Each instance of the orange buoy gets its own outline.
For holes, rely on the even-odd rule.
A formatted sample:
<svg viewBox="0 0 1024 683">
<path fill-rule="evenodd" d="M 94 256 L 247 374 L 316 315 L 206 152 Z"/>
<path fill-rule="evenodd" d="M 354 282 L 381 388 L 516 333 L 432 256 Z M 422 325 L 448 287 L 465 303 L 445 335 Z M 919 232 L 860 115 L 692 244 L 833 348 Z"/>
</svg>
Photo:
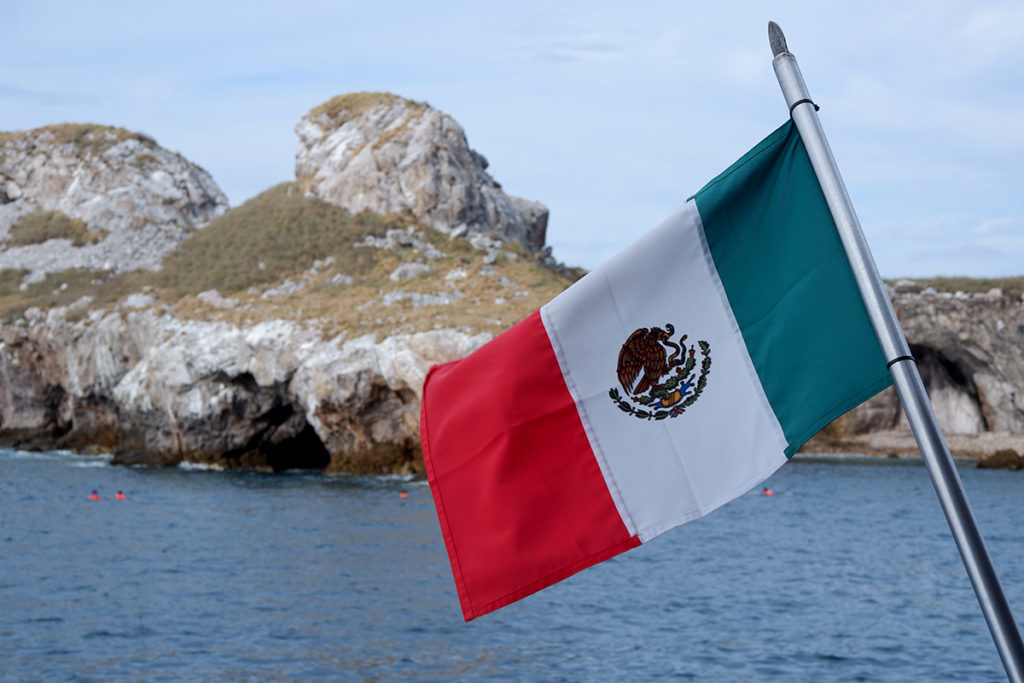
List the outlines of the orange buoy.
<svg viewBox="0 0 1024 683">
<path fill-rule="evenodd" d="M 91 501 L 99 501 L 100 497 L 97 491 L 93 490 L 90 494 L 88 499 Z"/>
<path fill-rule="evenodd" d="M 123 492 L 119 490 L 114 497 L 118 500 L 126 500 L 126 496 Z"/>
<path fill-rule="evenodd" d="M 406 498 L 408 494 L 404 491 L 399 493 L 400 498 Z"/>
</svg>

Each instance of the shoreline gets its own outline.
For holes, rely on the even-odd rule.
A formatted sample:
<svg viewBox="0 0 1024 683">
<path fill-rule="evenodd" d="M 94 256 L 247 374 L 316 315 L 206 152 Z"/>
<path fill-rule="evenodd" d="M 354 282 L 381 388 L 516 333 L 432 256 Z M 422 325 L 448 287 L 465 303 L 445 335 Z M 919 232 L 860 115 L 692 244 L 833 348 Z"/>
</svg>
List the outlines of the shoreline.
<svg viewBox="0 0 1024 683">
<path fill-rule="evenodd" d="M 924 466 L 924 460 L 920 454 L 878 454 L 851 452 L 804 452 L 800 451 L 791 457 L 790 462 L 809 463 L 840 464 L 850 464 L 880 466 Z M 975 469 L 979 467 L 980 458 L 968 456 L 959 456 L 953 455 L 954 466 L 958 469 Z"/>
<path fill-rule="evenodd" d="M 856 454 L 869 459 L 874 458 L 885 460 L 922 460 L 916 441 L 908 429 L 874 431 L 840 437 L 831 436 L 820 433 L 808 441 L 797 455 L 826 457 Z M 1024 468 L 1024 436 L 1008 432 L 982 432 L 974 434 L 944 434 L 944 438 L 957 467 L 971 467 L 970 463 L 979 468 L 1020 470 Z"/>
<path fill-rule="evenodd" d="M 326 476 L 344 478 L 353 477 L 390 478 L 408 483 L 425 482 L 426 478 L 422 472 L 352 473 L 302 468 L 290 469 L 273 472 L 258 469 L 228 468 L 212 463 L 183 460 L 175 464 L 120 463 L 113 454 L 100 452 L 80 452 L 64 449 L 26 449 L 8 446 L 0 446 L 0 450 L 15 454 L 65 457 L 69 459 L 94 461 L 91 466 L 105 465 L 118 467 L 170 469 L 199 472 L 253 472 L 272 475 L 305 473 L 322 474 Z M 852 450 L 802 450 L 791 457 L 789 462 L 811 464 L 836 464 L 882 466 L 924 466 L 924 461 L 919 453 L 883 453 Z M 953 454 L 954 466 L 959 469 L 989 469 L 1020 470 L 1024 468 L 995 464 L 983 465 L 985 458 L 969 455 Z"/>
</svg>

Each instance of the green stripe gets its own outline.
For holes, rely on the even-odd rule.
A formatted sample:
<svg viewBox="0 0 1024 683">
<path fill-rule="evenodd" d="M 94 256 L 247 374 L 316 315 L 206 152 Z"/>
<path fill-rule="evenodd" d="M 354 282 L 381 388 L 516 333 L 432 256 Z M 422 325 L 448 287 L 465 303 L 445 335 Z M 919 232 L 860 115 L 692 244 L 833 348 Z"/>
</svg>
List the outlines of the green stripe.
<svg viewBox="0 0 1024 683">
<path fill-rule="evenodd" d="M 891 384 L 891 378 L 861 299 L 829 211 L 796 127 L 790 121 L 779 128 L 695 195 L 711 254 L 759 378 L 789 444 L 785 454 L 790 457 L 804 442 L 832 420 Z"/>
</svg>

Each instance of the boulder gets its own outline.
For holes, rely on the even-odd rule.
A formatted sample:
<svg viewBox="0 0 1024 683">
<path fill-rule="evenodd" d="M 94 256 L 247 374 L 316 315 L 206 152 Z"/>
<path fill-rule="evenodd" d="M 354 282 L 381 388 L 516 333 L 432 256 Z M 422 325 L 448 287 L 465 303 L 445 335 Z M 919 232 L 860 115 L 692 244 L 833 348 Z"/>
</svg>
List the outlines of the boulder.
<svg viewBox="0 0 1024 683">
<path fill-rule="evenodd" d="M 988 456 L 979 459 L 978 467 L 988 469 L 999 469 L 1020 470 L 1024 465 L 1024 458 L 1012 449 L 1002 449 Z"/>
<path fill-rule="evenodd" d="M 442 232 L 458 236 L 492 233 L 505 241 L 517 241 L 531 251 L 539 251 L 545 244 L 548 209 L 538 203 L 506 195 L 486 171 L 487 159 L 469 147 L 462 127 L 452 117 L 431 107 L 387 93 L 355 93 L 336 97 L 308 112 L 295 127 L 300 140 L 296 156 L 295 174 L 306 193 L 354 212 L 369 211 L 377 213 L 410 212 L 422 223 Z"/>
<path fill-rule="evenodd" d="M 122 272 L 143 268 L 158 269 L 164 256 L 175 248 L 188 234 L 228 210 L 227 199 L 205 170 L 160 146 L 144 135 L 113 127 L 88 124 L 63 124 L 14 133 L 0 133 L 0 269 L 26 269 L 28 282 L 41 280 L 47 273 L 75 268 L 103 271 Z"/>
</svg>

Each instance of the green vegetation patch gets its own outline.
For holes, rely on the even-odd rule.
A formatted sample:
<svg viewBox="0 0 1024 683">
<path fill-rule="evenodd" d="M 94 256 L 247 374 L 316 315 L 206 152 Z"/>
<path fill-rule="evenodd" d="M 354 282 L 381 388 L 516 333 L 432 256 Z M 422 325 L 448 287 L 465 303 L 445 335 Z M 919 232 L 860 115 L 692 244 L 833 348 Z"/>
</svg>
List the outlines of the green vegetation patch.
<svg viewBox="0 0 1024 683">
<path fill-rule="evenodd" d="M 0 297 L 15 295 L 19 292 L 20 285 L 24 277 L 30 271 L 23 269 L 2 269 L 0 272 Z"/>
<path fill-rule="evenodd" d="M 213 221 L 204 228 L 196 232 L 165 260 L 162 271 L 154 274 L 154 285 L 174 291 L 177 296 L 184 296 L 215 288 L 225 294 L 244 291 L 253 286 L 268 285 L 309 269 L 316 260 L 334 256 L 338 271 L 355 277 L 369 272 L 376 263 L 376 250 L 354 247 L 366 235 L 383 236 L 388 229 L 401 228 L 414 222 L 410 216 L 383 216 L 367 213 L 352 215 L 343 209 L 318 199 L 305 197 L 296 183 L 289 182 L 275 186 Z"/>
<path fill-rule="evenodd" d="M 516 243 L 507 243 L 491 265 L 484 266 L 485 253 L 472 247 L 469 241 L 417 226 L 412 215 L 350 214 L 339 207 L 304 195 L 296 183 L 284 183 L 264 192 L 193 233 L 164 262 L 161 271 L 139 270 L 115 275 L 105 271 L 70 270 L 49 274 L 43 281 L 21 288 L 25 271 L 0 271 L 0 315 L 11 321 L 33 305 L 43 309 L 72 304 L 87 295 L 90 303 L 66 314 L 72 320 L 88 314 L 89 310 L 109 307 L 132 293 L 145 291 L 182 318 L 223 321 L 242 326 L 273 319 L 315 320 L 325 337 L 373 333 L 380 336 L 449 327 L 497 333 L 526 316 L 567 287 L 574 278 L 540 266 L 535 256 Z M 367 236 L 384 237 L 388 231 L 412 228 L 409 243 L 389 249 L 365 245 Z M 394 281 L 389 277 L 402 263 L 425 262 L 431 270 L 413 279 Z M 239 301 L 238 305 L 221 308 L 195 296 L 211 288 Z M 301 288 L 263 299 L 264 291 L 291 280 Z M 432 303 L 413 303 L 416 294 L 435 298 Z"/>
<path fill-rule="evenodd" d="M 35 306 L 45 310 L 50 308 L 72 304 L 84 296 L 91 296 L 90 308 L 107 306 L 149 285 L 155 275 L 153 271 L 140 270 L 115 275 L 108 271 L 97 271 L 75 268 L 47 274 L 42 281 L 30 284 L 22 291 L 21 286 L 24 277 L 30 271 L 14 269 L 0 270 L 0 318 L 9 321 L 17 320 L 28 308 Z"/>
<path fill-rule="evenodd" d="M 16 286 L 14 282 L 14 271 L 0 271 L 11 283 L 10 288 L 0 288 L 0 313 L 6 320 L 13 320 L 22 315 L 24 311 L 33 306 L 37 306 L 45 310 L 52 307 L 68 305 L 87 293 L 93 295 L 96 283 L 106 278 L 107 274 L 83 269 L 69 269 L 64 271 L 49 273 L 42 281 L 30 284 L 25 291 L 20 291 L 20 277 Z M 20 271 L 19 276 L 24 274 L 28 271 Z"/>
<path fill-rule="evenodd" d="M 105 229 L 94 232 L 89 231 L 85 223 L 79 219 L 70 217 L 59 211 L 38 211 L 25 215 L 10 228 L 8 246 L 19 246 L 43 243 L 49 239 L 64 238 L 71 240 L 73 245 L 78 247 L 99 242 L 109 234 Z"/>
</svg>

